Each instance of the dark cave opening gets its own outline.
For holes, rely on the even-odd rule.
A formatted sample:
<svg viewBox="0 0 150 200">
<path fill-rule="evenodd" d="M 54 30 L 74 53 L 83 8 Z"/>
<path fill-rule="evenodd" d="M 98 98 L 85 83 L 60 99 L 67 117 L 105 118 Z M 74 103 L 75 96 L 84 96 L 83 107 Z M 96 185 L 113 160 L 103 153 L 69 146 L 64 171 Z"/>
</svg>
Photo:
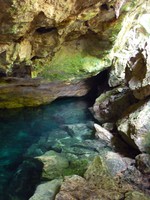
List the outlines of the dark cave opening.
<svg viewBox="0 0 150 200">
<path fill-rule="evenodd" d="M 55 27 L 39 27 L 41 28 L 37 28 L 36 31 L 37 33 L 42 34 L 48 33 L 53 31 L 58 29 Z"/>
</svg>

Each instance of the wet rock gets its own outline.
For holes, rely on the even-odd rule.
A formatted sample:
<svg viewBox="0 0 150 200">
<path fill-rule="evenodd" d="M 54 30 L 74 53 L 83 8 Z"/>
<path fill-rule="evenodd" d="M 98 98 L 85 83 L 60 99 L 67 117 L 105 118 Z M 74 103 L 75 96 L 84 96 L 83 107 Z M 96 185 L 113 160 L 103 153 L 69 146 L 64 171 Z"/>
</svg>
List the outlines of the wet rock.
<svg viewBox="0 0 150 200">
<path fill-rule="evenodd" d="M 93 107 L 94 116 L 98 121 L 102 123 L 109 122 L 114 122 L 118 119 L 119 119 L 122 114 L 131 104 L 135 102 L 135 98 L 134 98 L 132 93 L 127 89 L 129 88 L 123 88 L 119 87 L 102 94 L 97 98 Z"/>
<path fill-rule="evenodd" d="M 150 155 L 148 154 L 143 154 L 145 153 L 137 155 L 135 159 L 136 161 L 136 165 L 138 170 L 142 172 L 144 174 L 150 174 Z"/>
<path fill-rule="evenodd" d="M 64 145 L 62 144 L 61 146 L 61 140 L 63 140 L 65 138 L 70 138 L 70 137 L 67 132 L 66 132 L 62 130 L 57 129 L 49 132 L 45 132 L 44 134 L 45 135 L 40 137 L 39 141 L 38 141 L 30 146 L 25 154 L 25 156 L 30 157 L 40 156 L 44 154 L 46 152 L 50 150 L 55 150 L 57 152 L 61 152 Z"/>
<path fill-rule="evenodd" d="M 86 145 L 90 147 L 92 147 L 96 149 L 96 151 L 100 153 L 103 149 L 106 149 L 104 148 L 108 146 L 108 144 L 103 140 L 91 139 L 93 140 L 87 140 L 83 143 Z"/>
<path fill-rule="evenodd" d="M 34 194 L 29 200 L 54 200 L 56 195 L 59 190 L 60 187 L 62 183 L 62 179 L 55 179 L 53 180 L 48 182 L 42 183 L 39 185 L 38 185 Z"/>
<path fill-rule="evenodd" d="M 45 154 L 35 158 L 37 159 L 43 163 L 42 178 L 48 180 L 50 180 L 63 176 L 63 170 L 67 168 L 68 168 L 69 164 L 67 159 L 60 154 L 53 151 L 49 151 L 45 153 Z"/>
<path fill-rule="evenodd" d="M 141 152 L 145 152 L 149 153 L 150 151 L 150 145 L 149 141 L 150 135 L 150 123 L 149 125 L 150 117 L 150 101 L 146 101 L 146 102 L 141 104 L 141 103 L 134 105 L 134 107 L 131 107 L 129 114 L 127 112 L 126 116 L 119 120 L 117 124 L 119 133 L 123 137 L 125 141 L 134 147 L 139 149 Z"/>
<path fill-rule="evenodd" d="M 70 137 L 75 137 L 79 139 L 80 140 L 93 138 L 94 126 L 93 129 L 88 127 L 88 124 L 84 124 L 80 123 L 81 124 L 73 124 L 63 125 L 62 128 L 63 129 L 67 132 Z M 94 123 L 95 122 L 91 123 L 94 124 Z"/>
</svg>

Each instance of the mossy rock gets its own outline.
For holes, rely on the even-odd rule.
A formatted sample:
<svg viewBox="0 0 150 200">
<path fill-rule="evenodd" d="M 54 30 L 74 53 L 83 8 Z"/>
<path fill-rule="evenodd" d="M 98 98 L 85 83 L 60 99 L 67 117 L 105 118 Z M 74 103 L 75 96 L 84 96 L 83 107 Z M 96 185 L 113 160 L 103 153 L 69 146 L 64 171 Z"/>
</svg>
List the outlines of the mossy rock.
<svg viewBox="0 0 150 200">
<path fill-rule="evenodd" d="M 114 180 L 110 174 L 106 165 L 103 160 L 100 156 L 96 156 L 93 161 L 90 165 L 85 173 L 85 175 L 84 175 L 87 181 L 88 180 L 92 185 L 93 183 L 96 187 L 107 190 L 115 190 L 117 189 L 117 185 Z"/>
<path fill-rule="evenodd" d="M 63 173 L 64 171 L 64 176 L 74 175 L 74 174 L 78 175 L 83 176 L 83 175 L 87 169 L 89 162 L 87 159 L 72 159 L 70 162 L 69 167 L 65 169 L 64 169 Z"/>
<path fill-rule="evenodd" d="M 34 65 L 34 71 L 31 73 L 35 76 L 40 76 L 47 80 L 51 81 L 58 80 L 69 80 L 86 78 L 96 74 L 103 70 L 111 64 L 111 61 L 105 57 L 102 59 L 100 59 L 94 56 L 90 55 L 82 50 L 78 50 L 73 46 L 65 45 L 67 46 L 62 46 L 62 47 L 55 55 L 51 61 L 49 58 L 47 58 L 35 60 Z"/>
<path fill-rule="evenodd" d="M 36 157 L 36 159 L 40 160 L 43 164 L 42 179 L 45 180 L 51 180 L 53 179 L 70 175 L 74 175 L 74 174 L 83 176 L 83 175 L 87 169 L 89 164 L 89 160 L 86 158 L 79 158 L 72 154 L 70 156 L 68 153 L 67 157 L 65 154 L 61 153 L 57 153 L 54 151 L 49 151 L 44 154 L 44 155 Z"/>
</svg>

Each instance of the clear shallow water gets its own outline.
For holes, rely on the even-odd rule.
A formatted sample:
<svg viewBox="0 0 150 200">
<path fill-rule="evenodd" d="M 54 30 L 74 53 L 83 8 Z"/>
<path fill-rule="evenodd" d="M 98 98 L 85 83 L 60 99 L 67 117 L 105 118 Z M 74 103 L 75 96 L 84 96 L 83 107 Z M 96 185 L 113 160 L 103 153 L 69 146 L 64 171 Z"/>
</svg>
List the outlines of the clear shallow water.
<svg viewBox="0 0 150 200">
<path fill-rule="evenodd" d="M 42 106 L 37 108 L 15 109 L 9 110 L 0 110 L 0 200 L 8 200 L 13 199 L 13 195 L 18 192 L 17 186 L 15 187 L 18 181 L 21 186 L 23 177 L 18 175 L 22 168 L 18 168 L 23 165 L 26 166 L 27 162 L 23 162 L 26 158 L 27 151 L 32 144 L 36 144 L 41 136 L 43 136 L 49 132 L 53 132 L 55 130 L 61 130 L 62 125 L 68 124 L 85 123 L 94 119 L 88 109 L 88 104 L 83 99 L 74 98 L 64 99 L 58 100 L 51 104 L 46 106 Z M 29 188 L 29 194 L 25 195 L 23 199 L 25 200 L 30 197 L 33 191 L 35 186 L 39 179 L 38 175 L 34 173 L 34 177 L 35 181 L 31 176 L 33 187 Z M 40 169 L 34 168 L 35 161 L 33 161 L 32 164 L 33 171 L 39 173 Z M 26 176 L 30 176 L 30 170 L 26 167 L 27 171 L 23 172 Z M 7 195 L 10 191 L 12 198 L 8 197 Z M 24 193 L 21 191 L 19 195 L 23 197 Z M 30 178 L 28 181 L 30 184 Z M 20 200 L 19 198 L 16 200 Z M 18 176 L 17 178 L 16 173 Z"/>
</svg>

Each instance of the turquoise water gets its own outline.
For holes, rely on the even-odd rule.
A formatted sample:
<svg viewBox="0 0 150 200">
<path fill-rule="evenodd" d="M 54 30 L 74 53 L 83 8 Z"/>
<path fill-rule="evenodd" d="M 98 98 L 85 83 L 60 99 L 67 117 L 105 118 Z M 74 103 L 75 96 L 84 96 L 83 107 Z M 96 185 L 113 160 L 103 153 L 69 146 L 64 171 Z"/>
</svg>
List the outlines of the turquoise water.
<svg viewBox="0 0 150 200">
<path fill-rule="evenodd" d="M 50 135 L 51 133 L 52 143 L 54 143 L 57 135 L 52 135 L 62 129 L 65 124 L 72 124 L 85 123 L 94 119 L 88 109 L 88 103 L 84 99 L 78 98 L 70 98 L 68 99 L 64 99 L 58 100 L 53 103 L 49 105 L 43 106 L 36 108 L 17 109 L 5 110 L 0 110 L 0 199 L 3 200 L 27 200 L 32 194 L 34 190 L 36 185 L 40 180 L 40 175 L 42 167 L 37 161 L 33 159 L 34 156 L 42 154 L 51 149 L 61 151 L 61 149 L 56 149 L 50 144 L 47 146 L 43 146 L 44 141 L 41 148 L 37 148 L 33 149 L 33 146 L 36 146 L 41 138 L 45 138 L 48 132 Z"/>
</svg>

